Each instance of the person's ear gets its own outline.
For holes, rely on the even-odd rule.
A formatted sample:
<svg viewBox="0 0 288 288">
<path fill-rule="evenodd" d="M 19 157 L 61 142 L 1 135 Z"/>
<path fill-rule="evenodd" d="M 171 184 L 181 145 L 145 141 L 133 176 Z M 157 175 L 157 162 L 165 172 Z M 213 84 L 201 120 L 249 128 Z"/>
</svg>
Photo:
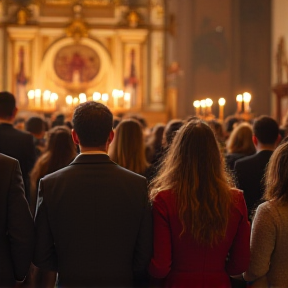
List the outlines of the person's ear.
<svg viewBox="0 0 288 288">
<path fill-rule="evenodd" d="M 256 136 L 254 135 L 253 134 L 252 139 L 253 143 L 256 148 L 258 144 L 258 140 Z"/>
<path fill-rule="evenodd" d="M 80 144 L 78 135 L 77 134 L 75 130 L 73 129 L 72 128 L 71 133 L 73 141 L 76 145 L 79 145 Z"/>
<path fill-rule="evenodd" d="M 282 139 L 282 137 L 279 133 L 277 139 L 275 143 L 275 147 L 277 147 L 281 141 Z"/>
<path fill-rule="evenodd" d="M 12 117 L 10 118 L 14 119 L 15 118 L 18 111 L 18 109 L 19 108 L 15 107 L 12 113 Z"/>
<path fill-rule="evenodd" d="M 109 134 L 108 140 L 108 144 L 109 144 L 113 141 L 114 137 L 114 132 L 112 129 Z"/>
</svg>

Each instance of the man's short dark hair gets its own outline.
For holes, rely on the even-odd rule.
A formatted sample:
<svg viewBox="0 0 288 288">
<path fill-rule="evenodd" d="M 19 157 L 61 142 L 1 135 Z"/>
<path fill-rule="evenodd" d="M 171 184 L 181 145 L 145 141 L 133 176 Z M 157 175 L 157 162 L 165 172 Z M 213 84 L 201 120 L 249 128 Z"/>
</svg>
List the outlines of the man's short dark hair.
<svg viewBox="0 0 288 288">
<path fill-rule="evenodd" d="M 276 121 L 272 118 L 268 116 L 259 116 L 261 117 L 255 119 L 253 126 L 253 132 L 257 139 L 263 144 L 271 144 L 271 145 L 275 143 L 278 137 L 279 133 L 279 127 Z"/>
<path fill-rule="evenodd" d="M 13 113 L 16 106 L 16 101 L 14 95 L 8 92 L 4 91 L 5 92 L 0 92 L 0 118 L 4 118 L 3 119 L 13 116 Z"/>
<path fill-rule="evenodd" d="M 77 134 L 79 138 L 80 144 L 85 147 L 100 147 L 106 144 L 107 140 L 112 129 L 113 121 L 113 116 L 110 110 L 104 105 L 100 103 L 92 101 L 88 101 L 88 102 L 80 104 L 74 111 L 73 120 L 74 129 Z"/>
<path fill-rule="evenodd" d="M 31 117 L 30 117 L 26 123 L 26 131 L 27 131 L 34 134 L 39 134 L 45 131 L 45 125 L 43 119 L 39 117 L 33 117 L 35 116 Z"/>
</svg>

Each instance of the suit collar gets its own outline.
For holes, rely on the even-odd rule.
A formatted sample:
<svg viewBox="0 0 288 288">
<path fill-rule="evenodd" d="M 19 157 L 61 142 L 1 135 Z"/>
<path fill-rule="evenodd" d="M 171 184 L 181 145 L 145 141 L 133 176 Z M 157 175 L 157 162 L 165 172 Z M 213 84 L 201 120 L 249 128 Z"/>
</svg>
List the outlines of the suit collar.
<svg viewBox="0 0 288 288">
<path fill-rule="evenodd" d="M 117 164 L 113 162 L 107 154 L 79 154 L 72 162 L 70 165 L 81 164 L 93 164 L 102 163 L 113 164 L 117 165 Z"/>
</svg>

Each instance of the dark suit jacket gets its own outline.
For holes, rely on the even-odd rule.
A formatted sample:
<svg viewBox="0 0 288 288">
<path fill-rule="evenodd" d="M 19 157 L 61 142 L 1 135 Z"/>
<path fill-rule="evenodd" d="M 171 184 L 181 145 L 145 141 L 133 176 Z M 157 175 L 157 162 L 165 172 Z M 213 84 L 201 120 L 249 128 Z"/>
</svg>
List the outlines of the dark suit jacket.
<svg viewBox="0 0 288 288">
<path fill-rule="evenodd" d="M 90 155 L 80 154 L 70 165 L 41 179 L 38 200 L 38 207 L 36 213 L 36 243 L 34 263 L 37 267 L 59 271 L 59 284 L 64 286 L 85 287 L 119 287 L 128 287 L 132 285 L 133 277 L 140 280 L 144 275 L 152 254 L 152 227 L 151 210 L 148 201 L 147 187 L 145 178 L 123 168 L 111 161 L 108 155 L 102 154 Z"/>
<path fill-rule="evenodd" d="M 32 135 L 28 133 L 16 129 L 10 124 L 2 123 L 0 126 L 0 152 L 16 159 L 19 161 L 21 169 L 25 187 L 26 198 L 27 198 L 29 202 L 29 188 L 30 190 L 29 181 L 29 171 L 33 168 L 36 156 L 35 152 L 35 148 Z"/>
<path fill-rule="evenodd" d="M 265 187 L 263 180 L 264 174 L 265 176 L 266 167 L 273 152 L 269 150 L 263 150 L 253 155 L 245 157 L 236 161 L 234 169 L 235 171 L 237 186 L 239 189 L 243 190 L 245 199 L 247 206 L 248 212 L 250 216 L 252 215 L 254 210 L 258 204 L 264 193 Z"/>
<path fill-rule="evenodd" d="M 0 154 L 0 287 L 12 286 L 15 282 L 15 280 L 23 280 L 27 273 L 32 259 L 34 234 L 34 223 L 24 195 L 24 189 L 22 177 L 18 161 L 2 154 Z"/>
</svg>

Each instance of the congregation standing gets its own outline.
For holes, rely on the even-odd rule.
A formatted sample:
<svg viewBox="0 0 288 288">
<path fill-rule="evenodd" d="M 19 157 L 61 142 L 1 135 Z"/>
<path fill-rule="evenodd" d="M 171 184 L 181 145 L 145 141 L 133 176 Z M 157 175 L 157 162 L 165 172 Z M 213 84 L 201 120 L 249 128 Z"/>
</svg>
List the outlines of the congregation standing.
<svg viewBox="0 0 288 288">
<path fill-rule="evenodd" d="M 52 130 L 42 117 L 32 117 L 25 122 L 26 131 L 21 131 L 13 126 L 18 111 L 14 96 L 7 92 L 0 92 L 0 195 L 1 199 L 0 264 L 0 287 L 12 287 L 16 284 L 25 287 L 127 287 L 233 287 L 239 285 L 262 285 L 259 287 L 288 287 L 288 246 L 287 242 L 288 192 L 287 176 L 288 142 L 281 139 L 277 122 L 267 115 L 254 119 L 252 125 L 231 117 L 225 123 L 226 129 L 215 120 L 209 122 L 193 117 L 183 120 L 175 119 L 166 124 L 160 124 L 149 130 L 145 125 L 145 120 L 135 116 L 116 120 L 105 105 L 92 101 L 81 104 L 75 108 L 71 125 L 62 115 L 55 119 Z"/>
</svg>

